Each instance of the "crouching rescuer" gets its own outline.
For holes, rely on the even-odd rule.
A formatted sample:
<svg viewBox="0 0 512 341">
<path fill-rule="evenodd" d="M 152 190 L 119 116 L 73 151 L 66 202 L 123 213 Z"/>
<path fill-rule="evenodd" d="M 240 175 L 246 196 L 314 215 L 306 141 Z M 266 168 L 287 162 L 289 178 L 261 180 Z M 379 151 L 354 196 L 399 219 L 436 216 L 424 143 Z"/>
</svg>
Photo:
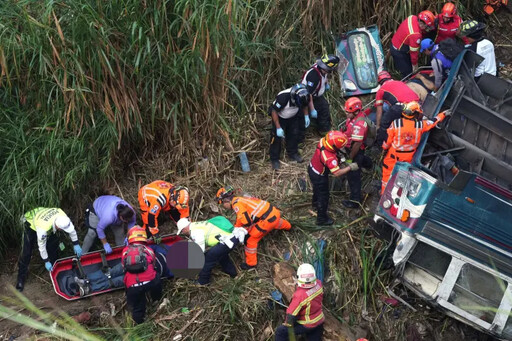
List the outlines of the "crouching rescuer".
<svg viewBox="0 0 512 341">
<path fill-rule="evenodd" d="M 220 264 L 223 272 L 224 272 L 233 278 L 238 274 L 229 254 L 238 243 L 243 243 L 248 232 L 243 228 L 233 228 L 233 225 L 224 217 L 218 216 L 209 220 L 190 223 L 188 219 L 182 219 L 178 221 L 178 235 L 182 234 L 190 237 L 195 243 L 199 245 L 205 254 L 205 262 L 203 268 L 199 274 L 198 283 L 202 285 L 207 285 L 210 283 L 211 273 L 216 264 Z"/>
<path fill-rule="evenodd" d="M 322 283 L 317 279 L 314 267 L 311 264 L 305 263 L 300 265 L 297 271 L 297 288 L 286 311 L 286 319 L 284 323 L 276 329 L 275 338 L 276 341 L 281 341 L 296 340 L 290 335 L 305 335 L 307 340 L 312 341 L 318 341 L 322 339 L 324 316 L 322 309 L 323 293 Z"/>
<path fill-rule="evenodd" d="M 144 321 L 146 306 L 146 293 L 149 293 L 150 297 L 155 301 L 160 299 L 162 295 L 162 287 L 159 273 L 156 270 L 155 261 L 156 263 L 156 256 L 152 249 L 146 246 L 147 240 L 147 235 L 145 229 L 139 226 L 135 226 L 128 231 L 128 246 L 124 248 L 122 256 L 122 263 L 125 271 L 124 282 L 126 289 L 127 303 L 132 311 L 132 318 L 138 325 Z"/>
<path fill-rule="evenodd" d="M 233 188 L 229 186 L 228 187 L 219 189 L 216 196 L 218 203 L 223 205 L 226 210 L 233 209 L 236 214 L 235 228 L 242 227 L 248 231 L 248 237 L 245 243 L 245 254 L 246 262 L 241 264 L 241 269 L 246 270 L 256 267 L 257 263 L 257 249 L 259 241 L 270 232 L 275 229 L 280 230 L 291 230 L 291 224 L 286 220 L 281 217 L 281 211 L 266 201 L 252 197 L 235 197 Z"/>
</svg>

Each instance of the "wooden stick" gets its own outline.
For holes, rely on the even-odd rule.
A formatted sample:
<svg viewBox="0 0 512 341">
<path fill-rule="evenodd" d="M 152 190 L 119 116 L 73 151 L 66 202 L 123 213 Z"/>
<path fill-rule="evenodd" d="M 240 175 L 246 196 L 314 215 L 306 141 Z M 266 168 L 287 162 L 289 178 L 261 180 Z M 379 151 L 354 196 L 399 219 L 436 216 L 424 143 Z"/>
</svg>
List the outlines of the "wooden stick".
<svg viewBox="0 0 512 341">
<path fill-rule="evenodd" d="M 196 314 L 183 328 L 176 332 L 176 334 L 182 334 L 197 318 L 203 311 L 201 308 Z"/>
</svg>

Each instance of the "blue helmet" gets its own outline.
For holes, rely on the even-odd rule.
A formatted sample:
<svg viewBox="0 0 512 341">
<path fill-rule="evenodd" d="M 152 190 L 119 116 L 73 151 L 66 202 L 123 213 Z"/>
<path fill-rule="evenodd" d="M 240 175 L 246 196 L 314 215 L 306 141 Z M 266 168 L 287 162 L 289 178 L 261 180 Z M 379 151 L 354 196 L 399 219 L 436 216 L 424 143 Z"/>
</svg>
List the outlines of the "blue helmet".
<svg viewBox="0 0 512 341">
<path fill-rule="evenodd" d="M 434 44 L 433 40 L 429 38 L 428 38 L 421 40 L 420 51 L 421 52 L 423 52 L 428 49 L 429 50 L 431 50 L 433 48 Z"/>
<path fill-rule="evenodd" d="M 310 95 L 305 85 L 300 83 L 293 86 L 290 91 L 291 101 L 292 104 L 298 107 L 302 107 L 308 105 L 308 104 L 310 100 Z"/>
</svg>

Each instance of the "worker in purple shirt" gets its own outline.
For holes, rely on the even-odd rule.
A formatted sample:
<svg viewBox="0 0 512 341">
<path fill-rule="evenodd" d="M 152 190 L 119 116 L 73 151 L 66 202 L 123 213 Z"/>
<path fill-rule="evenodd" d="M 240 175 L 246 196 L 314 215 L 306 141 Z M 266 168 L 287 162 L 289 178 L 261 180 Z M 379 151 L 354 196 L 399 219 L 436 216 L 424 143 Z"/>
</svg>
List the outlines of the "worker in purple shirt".
<svg viewBox="0 0 512 341">
<path fill-rule="evenodd" d="M 123 245 L 127 230 L 134 226 L 136 222 L 135 212 L 129 203 L 116 196 L 106 195 L 97 198 L 87 209 L 85 215 L 85 225 L 89 229 L 84 239 L 82 249 L 84 253 L 88 252 L 94 242 L 96 237 L 100 239 L 107 254 L 111 253 L 112 249 L 105 236 L 105 230 L 108 226 L 112 229 L 115 239 L 115 245 Z"/>
</svg>

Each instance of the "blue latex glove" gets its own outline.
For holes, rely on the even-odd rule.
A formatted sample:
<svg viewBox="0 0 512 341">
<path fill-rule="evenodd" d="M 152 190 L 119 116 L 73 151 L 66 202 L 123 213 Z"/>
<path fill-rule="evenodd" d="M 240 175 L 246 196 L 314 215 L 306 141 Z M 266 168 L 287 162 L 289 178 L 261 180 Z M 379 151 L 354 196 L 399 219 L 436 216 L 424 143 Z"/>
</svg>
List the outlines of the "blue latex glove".
<svg viewBox="0 0 512 341">
<path fill-rule="evenodd" d="M 314 108 L 310 113 L 311 118 L 317 118 L 318 114 L 316 110 Z"/>
<path fill-rule="evenodd" d="M 327 83 L 325 86 L 325 91 L 331 90 L 330 89 L 330 85 Z"/>
<path fill-rule="evenodd" d="M 77 257 L 81 257 L 82 253 L 82 247 L 81 249 L 80 245 L 74 245 L 73 247 L 74 251 L 77 256 Z"/>
<path fill-rule="evenodd" d="M 284 130 L 281 128 L 277 128 L 276 131 L 276 135 L 279 137 L 283 138 L 285 136 L 284 134 Z"/>
<path fill-rule="evenodd" d="M 112 253 L 112 249 L 110 245 L 108 244 L 110 243 L 105 243 L 103 246 L 106 253 L 107 254 L 108 254 Z"/>
<path fill-rule="evenodd" d="M 45 266 L 48 271 L 52 271 L 53 266 L 52 265 L 48 260 L 46 263 L 45 261 Z"/>
<path fill-rule="evenodd" d="M 308 128 L 310 124 L 310 120 L 309 115 L 305 115 L 305 128 Z"/>
<path fill-rule="evenodd" d="M 123 244 L 124 246 L 128 246 L 129 242 L 128 244 L 128 238 L 126 237 Z"/>
</svg>

